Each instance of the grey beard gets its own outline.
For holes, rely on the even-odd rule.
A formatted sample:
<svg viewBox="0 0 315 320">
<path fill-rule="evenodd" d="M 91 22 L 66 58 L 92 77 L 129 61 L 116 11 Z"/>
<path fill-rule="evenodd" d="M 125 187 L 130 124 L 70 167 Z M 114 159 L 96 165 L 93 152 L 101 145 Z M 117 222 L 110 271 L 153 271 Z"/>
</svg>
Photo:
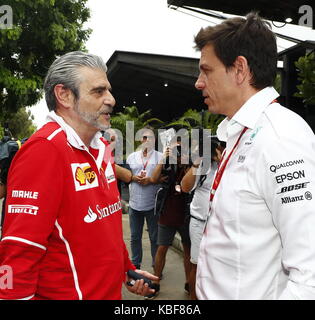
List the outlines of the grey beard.
<svg viewBox="0 0 315 320">
<path fill-rule="evenodd" d="M 105 111 L 101 111 L 94 114 L 92 113 L 81 111 L 79 109 L 77 104 L 76 104 L 74 109 L 75 111 L 83 120 L 101 131 L 104 131 L 110 128 L 111 127 L 110 123 L 109 125 L 104 125 L 99 123 L 97 119 L 99 118 L 99 116 Z"/>
</svg>

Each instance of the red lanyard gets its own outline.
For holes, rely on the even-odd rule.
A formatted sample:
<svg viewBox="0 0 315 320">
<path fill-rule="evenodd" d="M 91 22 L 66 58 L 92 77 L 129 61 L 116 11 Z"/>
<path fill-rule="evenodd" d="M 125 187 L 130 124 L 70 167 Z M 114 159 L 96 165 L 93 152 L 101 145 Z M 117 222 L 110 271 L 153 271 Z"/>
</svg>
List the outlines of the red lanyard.
<svg viewBox="0 0 315 320">
<path fill-rule="evenodd" d="M 210 201 L 212 201 L 214 197 L 216 191 L 219 185 L 223 174 L 228 162 L 229 161 L 232 154 L 235 150 L 240 141 L 241 138 L 248 128 L 246 126 L 242 131 L 239 137 L 230 153 L 224 163 L 221 165 L 222 162 L 225 154 L 223 155 L 219 164 L 219 167 L 215 176 L 211 191 L 210 196 Z"/>
<path fill-rule="evenodd" d="M 148 158 L 146 162 L 147 163 L 144 163 L 142 154 L 141 153 L 141 158 L 143 165 L 143 170 L 145 170 L 147 166 L 151 156 L 153 153 L 153 151 Z"/>
<path fill-rule="evenodd" d="M 248 128 L 246 126 L 242 131 L 232 150 L 227 158 L 221 167 L 221 163 L 222 163 L 225 153 L 222 157 L 213 183 L 210 195 L 210 201 L 212 201 L 214 197 L 216 191 L 219 185 L 223 174 L 229 160 L 232 154 L 238 145 L 241 138 Z M 277 103 L 277 101 L 275 98 L 270 104 Z"/>
</svg>

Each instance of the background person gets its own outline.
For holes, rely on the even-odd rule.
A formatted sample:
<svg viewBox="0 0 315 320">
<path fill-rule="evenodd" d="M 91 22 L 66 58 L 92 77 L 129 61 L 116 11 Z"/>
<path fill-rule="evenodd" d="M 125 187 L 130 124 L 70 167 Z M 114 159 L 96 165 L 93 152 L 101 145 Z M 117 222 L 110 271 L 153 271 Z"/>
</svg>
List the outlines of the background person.
<svg viewBox="0 0 315 320">
<path fill-rule="evenodd" d="M 107 128 L 103 133 L 103 136 L 105 140 L 109 142 L 108 146 L 109 146 L 108 150 L 110 151 L 112 158 L 112 163 L 116 162 L 115 163 L 115 170 L 117 177 L 117 182 L 119 191 L 122 196 L 122 184 L 125 183 L 127 184 L 131 182 L 132 174 L 130 171 L 125 168 L 125 164 L 123 162 L 123 157 L 121 147 L 122 149 L 122 142 L 121 142 L 115 129 L 111 128 Z M 124 212 L 126 204 L 125 200 L 121 199 L 124 208 L 123 211 Z"/>
<path fill-rule="evenodd" d="M 191 242 L 190 257 L 191 266 L 189 278 L 189 289 L 191 299 L 196 300 L 195 286 L 198 257 L 200 244 L 205 224 L 206 218 L 209 212 L 209 204 L 210 192 L 215 172 L 216 172 L 218 164 L 221 158 L 221 153 L 222 149 L 219 144 L 220 143 L 213 138 L 211 140 L 211 162 L 207 171 L 204 167 L 201 173 L 201 169 L 204 163 L 202 160 L 202 154 L 200 158 L 195 160 L 191 167 L 181 181 L 181 187 L 183 192 L 192 192 L 193 194 L 192 202 L 190 204 L 190 214 L 189 233 Z M 204 172 L 207 174 L 200 174 Z"/>
<path fill-rule="evenodd" d="M 142 129 L 142 136 L 140 150 L 130 154 L 128 157 L 126 162 L 132 173 L 131 183 L 129 185 L 129 219 L 131 235 L 131 248 L 132 256 L 131 260 L 138 270 L 140 269 L 143 257 L 142 242 L 142 238 L 144 222 L 146 221 L 147 225 L 151 248 L 152 267 L 154 267 L 155 256 L 157 248 L 157 223 L 158 217 L 154 215 L 154 210 L 155 194 L 160 185 L 152 183 L 150 178 L 153 171 L 163 155 L 159 152 L 155 150 L 155 137 L 153 129 L 149 127 Z"/>
<path fill-rule="evenodd" d="M 166 262 L 166 256 L 169 246 L 172 245 L 176 232 L 180 234 L 183 247 L 184 257 L 185 282 L 184 287 L 185 291 L 189 294 L 189 287 L 188 282 L 190 270 L 190 249 L 189 226 L 187 219 L 188 215 L 187 208 L 189 209 L 188 201 L 190 201 L 189 194 L 182 192 L 180 186 L 180 182 L 189 168 L 189 164 L 181 164 L 182 155 L 176 152 L 177 146 L 172 145 L 164 151 L 164 156 L 154 170 L 151 177 L 153 184 L 165 175 L 168 179 L 163 183 L 166 193 L 161 187 L 156 198 L 155 211 L 158 218 L 158 238 L 157 242 L 158 246 L 157 252 L 155 258 L 155 274 L 160 280 L 154 281 L 158 286 L 156 292 L 146 297 L 153 300 L 159 291 L 159 284 L 162 277 L 162 273 Z M 171 156 L 175 156 L 177 161 L 171 161 Z M 168 157 L 170 161 L 168 165 L 166 160 Z M 163 200 L 158 196 L 162 194 Z"/>
<path fill-rule="evenodd" d="M 106 75 L 106 66 L 101 58 L 91 54 L 80 52 L 70 52 L 56 59 L 49 69 L 44 84 L 46 102 L 50 111 L 47 124 L 34 134 L 16 154 L 10 168 L 8 181 L 6 211 L 3 235 L 0 245 L 0 265 L 10 265 L 14 271 L 13 288 L 0 288 L 0 299 L 59 299 L 68 300 L 97 299 L 121 299 L 122 284 L 127 280 L 126 271 L 135 268 L 129 259 L 127 250 L 123 239 L 120 195 L 118 191 L 115 172 L 105 142 L 101 136 L 100 130 L 106 130 L 110 125 L 110 118 L 115 102 L 111 92 L 111 87 Z M 137 294 L 144 295 L 155 292 L 139 279 L 134 286 L 127 286 L 128 290 Z M 153 280 L 155 276 L 143 271 L 137 271 Z"/>
<path fill-rule="evenodd" d="M 1 212 L 0 227 L 0 240 L 1 238 L 1 230 L 3 225 L 5 212 L 5 202 L 7 183 L 8 174 L 11 163 L 14 156 L 21 146 L 27 139 L 26 137 L 20 141 L 13 138 L 10 130 L 6 127 L 4 136 L 0 142 L 0 200 L 3 199 L 2 204 Z"/>
<path fill-rule="evenodd" d="M 197 299 L 315 299 L 315 229 L 315 137 L 310 127 L 300 116 L 285 108 L 275 101 L 279 95 L 272 86 L 277 72 L 277 51 L 276 38 L 267 22 L 263 21 L 257 14 L 251 13 L 244 18 L 239 17 L 228 19 L 218 25 L 201 29 L 195 38 L 196 47 L 201 51 L 199 66 L 200 73 L 195 86 L 201 91 L 210 112 L 227 115 L 216 130 L 219 140 L 226 141 L 226 149 L 211 191 L 211 210 L 201 242 L 198 261 L 196 285 Z M 289 161 L 293 161 L 291 166 L 280 166 Z"/>
</svg>

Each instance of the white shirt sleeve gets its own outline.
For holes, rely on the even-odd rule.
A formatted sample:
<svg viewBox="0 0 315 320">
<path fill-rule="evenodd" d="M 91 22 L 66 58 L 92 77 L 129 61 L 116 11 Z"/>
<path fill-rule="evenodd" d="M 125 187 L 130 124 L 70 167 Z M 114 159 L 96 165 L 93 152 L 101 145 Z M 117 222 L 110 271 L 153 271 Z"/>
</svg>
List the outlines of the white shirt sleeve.
<svg viewBox="0 0 315 320">
<path fill-rule="evenodd" d="M 275 227 L 278 231 L 280 236 L 282 248 L 281 252 L 282 260 L 282 267 L 289 273 L 287 286 L 283 292 L 279 294 L 279 299 L 315 299 L 315 141 L 313 136 L 307 135 L 303 138 L 299 140 L 293 131 L 292 137 L 278 138 L 265 144 L 266 148 L 262 151 L 261 156 L 257 159 L 256 176 L 258 187 L 272 216 L 273 222 Z"/>
</svg>

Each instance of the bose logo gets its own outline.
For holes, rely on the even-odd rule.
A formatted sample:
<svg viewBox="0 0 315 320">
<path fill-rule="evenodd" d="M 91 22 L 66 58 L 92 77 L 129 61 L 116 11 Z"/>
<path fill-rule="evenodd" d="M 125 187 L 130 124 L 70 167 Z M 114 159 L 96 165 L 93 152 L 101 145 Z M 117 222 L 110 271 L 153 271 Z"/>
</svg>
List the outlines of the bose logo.
<svg viewBox="0 0 315 320">
<path fill-rule="evenodd" d="M 39 207 L 30 205 L 9 205 L 8 208 L 8 213 L 24 213 L 33 215 L 37 215 L 37 213 L 39 209 Z"/>
<path fill-rule="evenodd" d="M 284 187 L 281 188 L 280 192 L 276 193 L 278 194 L 285 193 L 290 191 L 302 189 L 307 187 L 307 184 L 310 182 L 303 182 L 305 183 L 301 183 L 297 184 Z"/>
</svg>

